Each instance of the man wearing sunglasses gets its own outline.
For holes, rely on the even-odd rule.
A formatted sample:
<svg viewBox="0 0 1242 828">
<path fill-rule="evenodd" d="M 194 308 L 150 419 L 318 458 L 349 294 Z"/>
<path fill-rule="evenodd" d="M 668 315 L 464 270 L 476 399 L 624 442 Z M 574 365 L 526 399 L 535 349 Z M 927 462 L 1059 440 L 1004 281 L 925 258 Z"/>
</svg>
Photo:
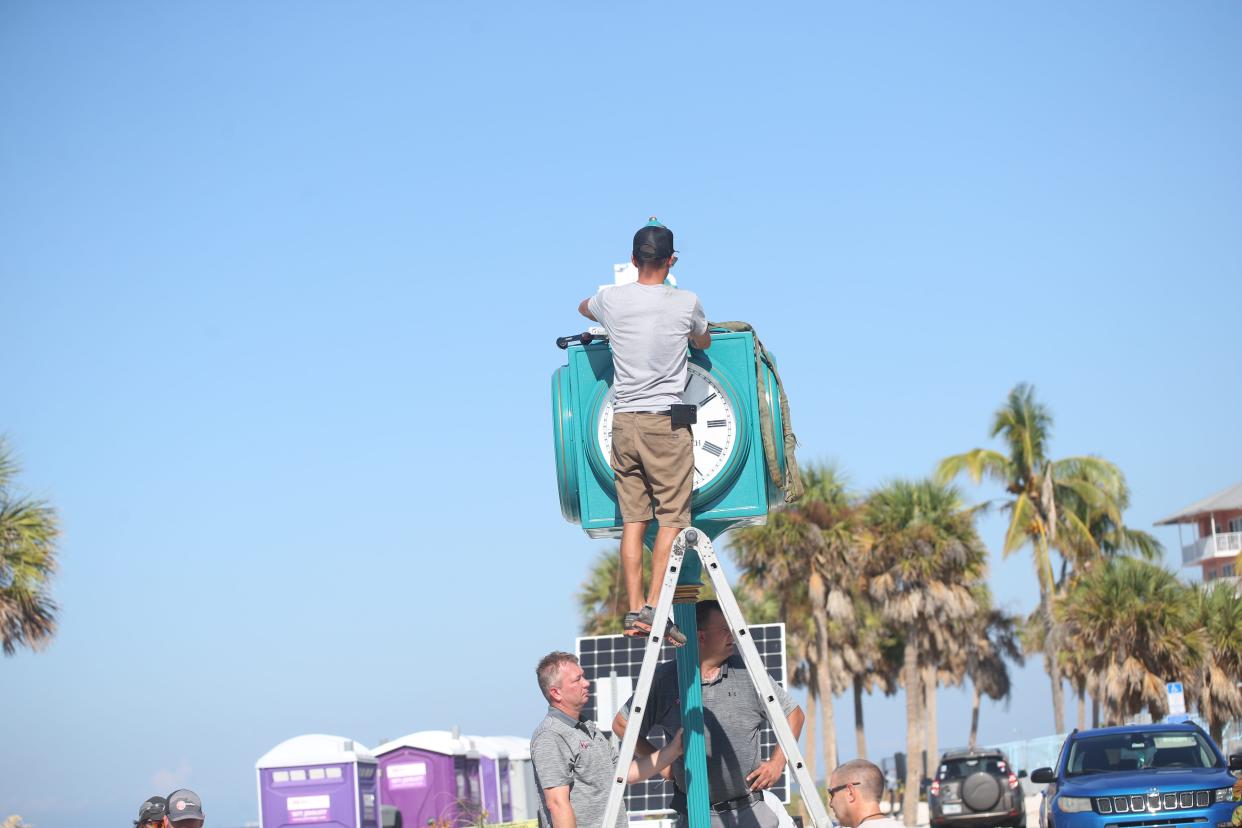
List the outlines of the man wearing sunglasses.
<svg viewBox="0 0 1242 828">
<path fill-rule="evenodd" d="M 712 828 L 776 828 L 781 824 L 777 814 L 764 800 L 763 792 L 776 782 L 785 766 L 785 757 L 778 745 L 769 760 L 763 761 L 759 740 L 767 718 L 766 709 L 740 656 L 735 655 L 732 633 L 717 600 L 703 600 L 696 605 L 708 782 Z M 666 662 L 656 670 L 636 749 L 642 755 L 656 750 L 645 737 L 657 724 L 670 735 L 680 728 L 680 694 L 675 662 Z M 685 779 L 684 762 L 678 761 L 672 765 L 676 790 L 670 807 L 679 814 L 678 826 L 686 826 Z M 773 687 L 795 738 L 800 734 L 804 719 L 802 710 L 779 685 Z M 620 739 L 624 735 L 633 699 L 629 699 L 613 720 L 613 731 Z"/>
<path fill-rule="evenodd" d="M 856 759 L 841 765 L 831 775 L 828 789 L 829 805 L 838 822 L 845 828 L 903 828 L 903 824 L 880 810 L 880 801 L 883 797 L 885 786 L 884 775 L 878 766 L 866 760 Z"/>
<path fill-rule="evenodd" d="M 134 822 L 135 828 L 161 828 L 166 812 L 167 801 L 164 797 L 152 796 L 141 804 L 138 817 Z"/>
</svg>

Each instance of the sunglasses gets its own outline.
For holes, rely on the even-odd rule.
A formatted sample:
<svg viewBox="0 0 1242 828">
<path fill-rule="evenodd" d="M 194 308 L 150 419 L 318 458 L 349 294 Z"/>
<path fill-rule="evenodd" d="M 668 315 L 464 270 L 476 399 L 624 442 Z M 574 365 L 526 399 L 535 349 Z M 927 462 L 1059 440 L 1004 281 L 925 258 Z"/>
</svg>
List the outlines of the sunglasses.
<svg viewBox="0 0 1242 828">
<path fill-rule="evenodd" d="M 830 799 L 840 792 L 846 789 L 852 785 L 857 785 L 857 782 L 851 782 L 828 788 L 827 790 Z"/>
</svg>

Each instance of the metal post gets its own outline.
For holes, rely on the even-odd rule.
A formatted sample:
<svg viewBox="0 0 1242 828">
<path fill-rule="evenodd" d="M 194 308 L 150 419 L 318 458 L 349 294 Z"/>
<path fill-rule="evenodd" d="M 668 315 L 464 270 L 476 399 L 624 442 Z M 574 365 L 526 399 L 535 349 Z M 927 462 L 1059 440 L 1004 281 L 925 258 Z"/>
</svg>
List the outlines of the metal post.
<svg viewBox="0 0 1242 828">
<path fill-rule="evenodd" d="M 696 610 L 694 604 L 673 604 L 674 620 L 687 637 L 687 643 L 676 652 L 677 671 L 681 700 L 681 718 L 683 733 L 687 815 L 690 828 L 710 828 L 710 796 L 706 765 L 705 742 L 702 700 L 702 685 L 698 643 Z M 701 583 L 701 563 L 696 552 L 684 556 L 679 585 L 697 585 Z"/>
</svg>

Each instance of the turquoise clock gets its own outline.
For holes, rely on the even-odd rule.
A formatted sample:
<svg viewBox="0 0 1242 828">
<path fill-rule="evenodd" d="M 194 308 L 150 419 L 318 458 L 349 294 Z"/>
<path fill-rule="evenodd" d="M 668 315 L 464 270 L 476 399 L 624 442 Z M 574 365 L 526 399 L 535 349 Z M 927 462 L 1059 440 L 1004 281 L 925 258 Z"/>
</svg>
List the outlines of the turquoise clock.
<svg viewBox="0 0 1242 828">
<path fill-rule="evenodd" d="M 713 537 L 733 526 L 763 523 L 772 497 L 781 498 L 774 482 L 784 478 L 784 454 L 775 376 L 763 364 L 757 374 L 754 336 L 749 332 L 717 332 L 708 351 L 691 351 L 688 381 L 682 401 L 698 406 L 697 422 L 693 429 L 695 470 L 691 520 Z M 552 401 L 558 491 L 562 514 L 570 522 L 579 523 L 591 537 L 620 537 L 621 523 L 610 465 L 612 414 L 612 359 L 606 340 L 568 346 L 567 364 L 557 369 L 552 378 Z M 762 446 L 760 406 L 765 406 L 772 415 L 776 468 L 769 471 Z"/>
</svg>

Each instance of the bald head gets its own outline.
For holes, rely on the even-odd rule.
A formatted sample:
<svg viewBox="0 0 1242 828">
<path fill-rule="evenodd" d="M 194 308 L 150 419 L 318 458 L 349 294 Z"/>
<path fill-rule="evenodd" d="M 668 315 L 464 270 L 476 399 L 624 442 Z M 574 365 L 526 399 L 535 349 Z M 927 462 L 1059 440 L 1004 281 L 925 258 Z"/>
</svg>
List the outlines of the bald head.
<svg viewBox="0 0 1242 828">
<path fill-rule="evenodd" d="M 833 784 L 856 783 L 856 788 L 866 801 L 878 803 L 883 796 L 885 785 L 884 776 L 880 768 L 874 764 L 864 759 L 856 759 L 840 765 L 833 774 Z"/>
<path fill-rule="evenodd" d="M 829 804 L 840 823 L 848 828 L 856 828 L 865 818 L 879 814 L 879 802 L 884 793 L 885 783 L 882 771 L 874 764 L 862 758 L 843 763 L 832 773 L 829 785 L 832 789 L 841 788 L 829 799 Z"/>
</svg>

